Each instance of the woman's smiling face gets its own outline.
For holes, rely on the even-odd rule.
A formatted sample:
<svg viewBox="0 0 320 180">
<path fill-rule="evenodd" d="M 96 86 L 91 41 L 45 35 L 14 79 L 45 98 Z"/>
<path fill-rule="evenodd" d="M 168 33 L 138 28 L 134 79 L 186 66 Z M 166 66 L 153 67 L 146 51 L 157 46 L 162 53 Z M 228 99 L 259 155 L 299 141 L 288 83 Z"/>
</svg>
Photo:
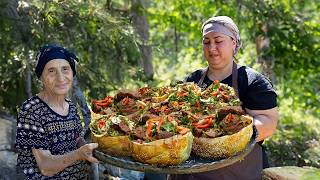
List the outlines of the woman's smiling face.
<svg viewBox="0 0 320 180">
<path fill-rule="evenodd" d="M 225 67 L 230 63 L 232 62 L 233 54 L 234 50 L 236 47 L 236 42 L 230 37 L 221 33 L 214 32 L 210 32 L 203 36 L 203 52 L 205 57 L 208 62 L 209 66 L 210 67 L 214 69 L 220 69 Z"/>
<path fill-rule="evenodd" d="M 72 85 L 73 79 L 73 72 L 69 63 L 69 62 L 64 59 L 53 59 L 48 62 L 45 66 L 43 72 L 41 76 L 41 80 L 43 84 L 44 88 L 44 90 L 53 95 L 59 95 L 57 96 L 63 95 L 67 95 L 67 94 L 70 89 Z"/>
</svg>

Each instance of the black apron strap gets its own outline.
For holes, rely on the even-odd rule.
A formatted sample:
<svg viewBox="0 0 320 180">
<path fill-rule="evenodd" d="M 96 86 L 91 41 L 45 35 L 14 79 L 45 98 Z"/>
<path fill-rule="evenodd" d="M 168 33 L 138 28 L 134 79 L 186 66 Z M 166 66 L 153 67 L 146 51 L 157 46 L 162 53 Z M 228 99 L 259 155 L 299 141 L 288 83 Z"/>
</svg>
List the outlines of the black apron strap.
<svg viewBox="0 0 320 180">
<path fill-rule="evenodd" d="M 201 76 L 201 77 L 197 84 L 199 87 L 202 87 L 203 82 L 205 77 L 206 77 L 209 67 L 202 69 Z"/>
<path fill-rule="evenodd" d="M 232 75 L 232 87 L 233 87 L 238 98 L 239 98 L 238 83 L 238 70 L 237 65 L 233 60 Z"/>
</svg>

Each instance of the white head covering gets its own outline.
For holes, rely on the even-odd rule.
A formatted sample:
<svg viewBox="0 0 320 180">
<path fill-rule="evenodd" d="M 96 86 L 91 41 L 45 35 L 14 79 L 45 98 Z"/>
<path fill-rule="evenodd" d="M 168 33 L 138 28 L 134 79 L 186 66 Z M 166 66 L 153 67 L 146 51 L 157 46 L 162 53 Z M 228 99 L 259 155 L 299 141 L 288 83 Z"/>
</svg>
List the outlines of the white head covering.
<svg viewBox="0 0 320 180">
<path fill-rule="evenodd" d="M 205 21 L 202 26 L 202 36 L 204 36 L 210 32 L 216 32 L 224 34 L 230 37 L 236 41 L 236 46 L 234 54 L 236 54 L 241 46 L 241 41 L 239 31 L 237 26 L 231 18 L 227 16 L 214 16 L 216 17 L 212 17 Z"/>
</svg>

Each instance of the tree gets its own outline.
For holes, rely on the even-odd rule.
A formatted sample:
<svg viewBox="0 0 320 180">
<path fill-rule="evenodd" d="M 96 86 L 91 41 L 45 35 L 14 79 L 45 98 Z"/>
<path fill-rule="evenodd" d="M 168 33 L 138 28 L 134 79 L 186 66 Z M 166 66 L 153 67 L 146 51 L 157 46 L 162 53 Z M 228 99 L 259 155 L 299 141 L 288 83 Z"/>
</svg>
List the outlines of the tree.
<svg viewBox="0 0 320 180">
<path fill-rule="evenodd" d="M 12 112 L 16 112 L 17 104 L 21 104 L 30 94 L 30 86 L 33 94 L 37 91 L 38 87 L 36 78 L 29 78 L 34 75 L 27 69 L 33 70 L 36 51 L 41 46 L 47 43 L 58 44 L 70 49 L 76 53 L 80 60 L 78 68 L 78 81 L 87 98 L 102 98 L 109 92 L 114 91 L 124 84 L 129 80 L 128 76 L 139 79 L 139 76 L 129 76 L 133 72 L 139 72 L 139 50 L 138 43 L 131 25 L 128 18 L 118 17 L 113 17 L 106 11 L 103 2 L 87 2 L 71 0 L 69 1 L 21 1 L 21 6 L 15 14 L 19 14 L 19 19 L 9 17 L 2 13 L 0 20 L 1 29 L 0 46 L 3 51 L 0 52 L 1 60 L 1 78 L 2 76 L 0 95 L 0 104 Z M 1 7 L 5 9 L 8 8 L 8 12 L 16 8 L 18 1 L 11 1 Z M 28 85 L 28 96 L 24 91 L 24 87 L 27 83 L 23 79 L 32 79 L 32 86 Z M 24 24 L 19 28 L 18 23 Z M 15 75 L 18 70 L 19 76 Z M 11 91 L 15 89 L 18 91 Z"/>
<path fill-rule="evenodd" d="M 139 46 L 141 51 L 142 57 L 142 61 L 144 72 L 146 76 L 148 79 L 152 79 L 154 74 L 153 70 L 152 61 L 152 53 L 149 41 L 149 28 L 146 16 L 145 9 L 145 4 L 144 0 L 132 0 L 131 13 L 133 24 L 135 28 L 137 33 L 140 37 L 142 42 Z"/>
</svg>

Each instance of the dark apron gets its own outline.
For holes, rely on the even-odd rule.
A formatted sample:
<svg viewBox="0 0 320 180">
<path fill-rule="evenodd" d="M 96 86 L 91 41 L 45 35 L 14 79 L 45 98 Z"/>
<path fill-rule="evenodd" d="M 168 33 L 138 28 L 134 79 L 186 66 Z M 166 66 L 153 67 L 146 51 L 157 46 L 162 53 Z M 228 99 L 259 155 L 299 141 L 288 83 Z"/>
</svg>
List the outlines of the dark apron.
<svg viewBox="0 0 320 180">
<path fill-rule="evenodd" d="M 254 147 L 252 151 L 241 161 L 239 161 L 231 165 L 215 170 L 207 172 L 191 174 L 175 175 L 174 174 L 170 175 L 168 179 L 175 180 L 204 180 L 208 179 L 225 180 L 254 180 L 261 179 L 261 174 L 263 167 L 263 153 L 261 145 L 257 143 Z M 239 98 L 238 87 L 238 81 L 237 83 L 238 75 L 237 64 L 233 61 L 232 76 L 232 87 L 234 88 L 237 95 Z M 207 67 L 202 74 L 201 78 L 197 84 L 201 87 L 204 79 L 207 74 L 208 69 Z"/>
</svg>

